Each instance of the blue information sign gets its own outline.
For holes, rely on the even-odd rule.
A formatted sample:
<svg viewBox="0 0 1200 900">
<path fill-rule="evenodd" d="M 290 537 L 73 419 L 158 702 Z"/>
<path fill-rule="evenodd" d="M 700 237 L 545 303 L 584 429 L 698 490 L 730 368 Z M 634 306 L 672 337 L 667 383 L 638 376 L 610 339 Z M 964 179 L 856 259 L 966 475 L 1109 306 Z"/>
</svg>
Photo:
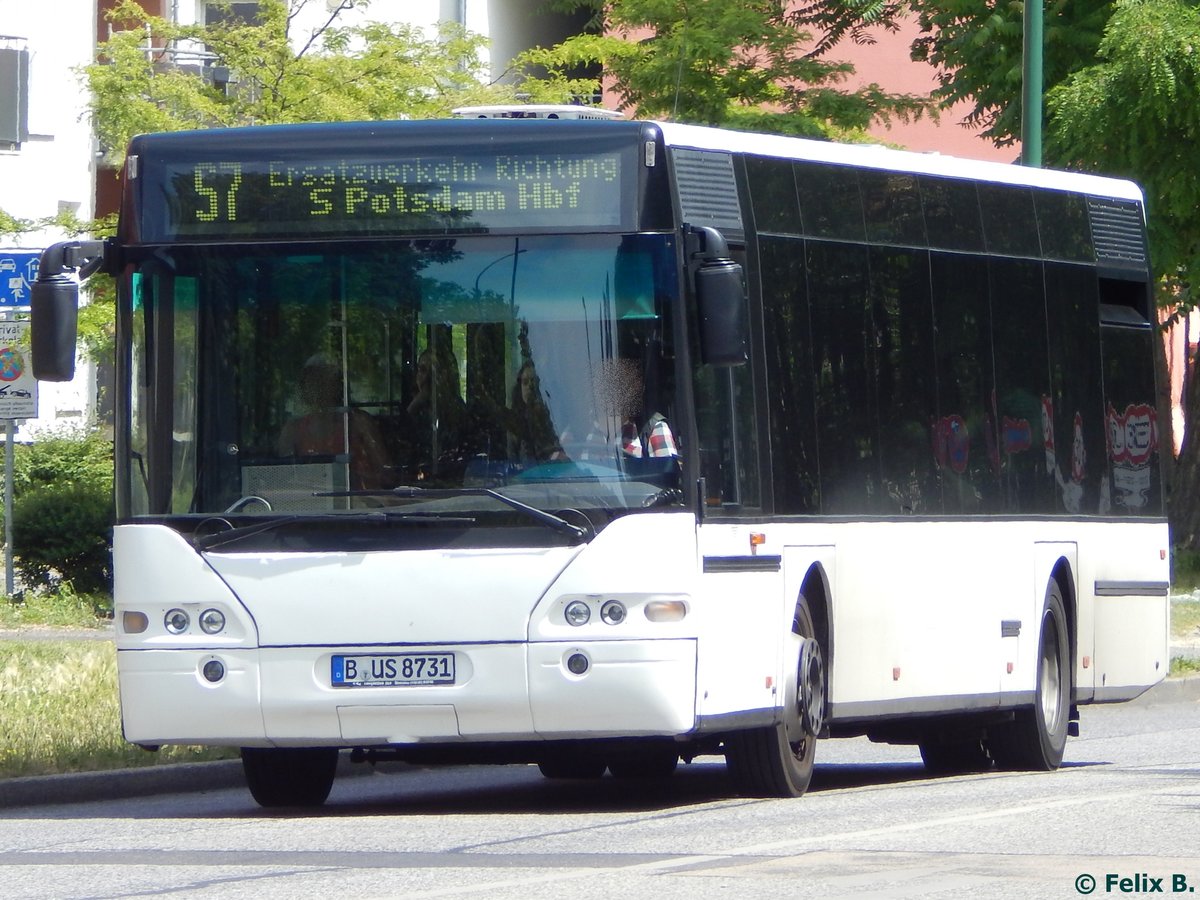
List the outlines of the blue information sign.
<svg viewBox="0 0 1200 900">
<path fill-rule="evenodd" d="M 37 276 L 41 250 L 0 250 L 0 307 L 22 307 L 29 306 L 30 286 Z"/>
</svg>

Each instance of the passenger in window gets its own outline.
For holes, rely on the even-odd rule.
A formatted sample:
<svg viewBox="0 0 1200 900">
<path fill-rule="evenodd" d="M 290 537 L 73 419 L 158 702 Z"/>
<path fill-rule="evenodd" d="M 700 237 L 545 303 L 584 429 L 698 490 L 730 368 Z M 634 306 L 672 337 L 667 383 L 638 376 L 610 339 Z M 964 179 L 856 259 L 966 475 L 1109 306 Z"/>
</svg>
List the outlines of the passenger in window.
<svg viewBox="0 0 1200 900">
<path fill-rule="evenodd" d="M 512 439 L 514 458 L 541 462 L 565 458 L 562 450 L 533 360 L 527 357 L 518 371 L 510 407 L 502 417 Z"/>
<path fill-rule="evenodd" d="M 319 353 L 309 358 L 302 369 L 299 380 L 299 395 L 303 412 L 285 424 L 280 434 L 277 448 L 279 455 L 296 458 L 349 456 L 350 488 L 355 489 L 375 489 L 387 487 L 390 476 L 390 462 L 378 425 L 372 416 L 363 410 L 342 405 L 342 385 L 339 367 Z"/>
<path fill-rule="evenodd" d="M 452 349 L 443 341 L 436 341 L 418 355 L 415 370 L 415 392 L 407 407 L 414 449 L 418 480 L 460 472 L 465 463 L 465 452 L 462 447 L 466 422 L 466 406 L 460 392 L 458 361 Z"/>
</svg>

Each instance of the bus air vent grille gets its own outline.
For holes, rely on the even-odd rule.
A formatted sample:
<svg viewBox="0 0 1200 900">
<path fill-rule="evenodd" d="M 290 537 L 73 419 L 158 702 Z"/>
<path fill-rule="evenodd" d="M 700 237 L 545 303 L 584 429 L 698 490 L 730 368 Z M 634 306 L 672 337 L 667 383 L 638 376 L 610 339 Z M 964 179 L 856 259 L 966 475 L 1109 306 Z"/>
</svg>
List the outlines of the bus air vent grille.
<svg viewBox="0 0 1200 900">
<path fill-rule="evenodd" d="M 675 175 L 679 194 L 683 221 L 695 226 L 712 226 L 728 239 L 739 240 L 745 239 L 731 154 L 681 149 L 674 149 L 673 154 Z"/>
<path fill-rule="evenodd" d="M 1142 213 L 1139 205 L 1132 202 L 1091 197 L 1088 201 L 1093 241 L 1097 263 L 1103 267 L 1108 266 L 1145 271 L 1148 265 L 1142 225 Z"/>
</svg>

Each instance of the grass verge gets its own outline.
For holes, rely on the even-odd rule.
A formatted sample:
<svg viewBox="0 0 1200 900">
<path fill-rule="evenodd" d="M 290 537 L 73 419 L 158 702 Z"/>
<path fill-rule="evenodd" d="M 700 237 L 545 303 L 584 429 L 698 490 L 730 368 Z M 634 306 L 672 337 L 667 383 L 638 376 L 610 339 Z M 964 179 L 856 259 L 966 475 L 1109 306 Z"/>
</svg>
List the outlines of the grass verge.
<svg viewBox="0 0 1200 900">
<path fill-rule="evenodd" d="M 114 647 L 109 641 L 36 641 L 15 639 L 0 641 L 0 735 L 0 778 L 100 770 L 236 757 L 236 750 L 168 746 L 153 754 L 125 742 L 121 734 Z"/>
</svg>

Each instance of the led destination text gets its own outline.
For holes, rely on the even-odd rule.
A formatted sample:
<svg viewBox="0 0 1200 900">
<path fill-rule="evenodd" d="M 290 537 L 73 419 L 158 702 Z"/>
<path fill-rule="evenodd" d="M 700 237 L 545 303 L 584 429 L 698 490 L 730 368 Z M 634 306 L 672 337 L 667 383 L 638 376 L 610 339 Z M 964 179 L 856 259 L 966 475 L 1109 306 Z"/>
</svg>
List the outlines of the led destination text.
<svg viewBox="0 0 1200 900">
<path fill-rule="evenodd" d="M 535 223 L 613 225 L 621 221 L 620 155 L 497 154 L 484 157 L 456 156 L 386 161 L 327 160 L 308 162 L 208 162 L 192 164 L 187 189 L 179 190 L 182 216 L 173 226 L 177 234 L 204 235 L 239 232 L 258 227 L 274 233 L 323 232 L 371 232 L 382 228 L 417 229 L 438 220 L 455 230 L 508 225 L 523 226 Z"/>
</svg>

